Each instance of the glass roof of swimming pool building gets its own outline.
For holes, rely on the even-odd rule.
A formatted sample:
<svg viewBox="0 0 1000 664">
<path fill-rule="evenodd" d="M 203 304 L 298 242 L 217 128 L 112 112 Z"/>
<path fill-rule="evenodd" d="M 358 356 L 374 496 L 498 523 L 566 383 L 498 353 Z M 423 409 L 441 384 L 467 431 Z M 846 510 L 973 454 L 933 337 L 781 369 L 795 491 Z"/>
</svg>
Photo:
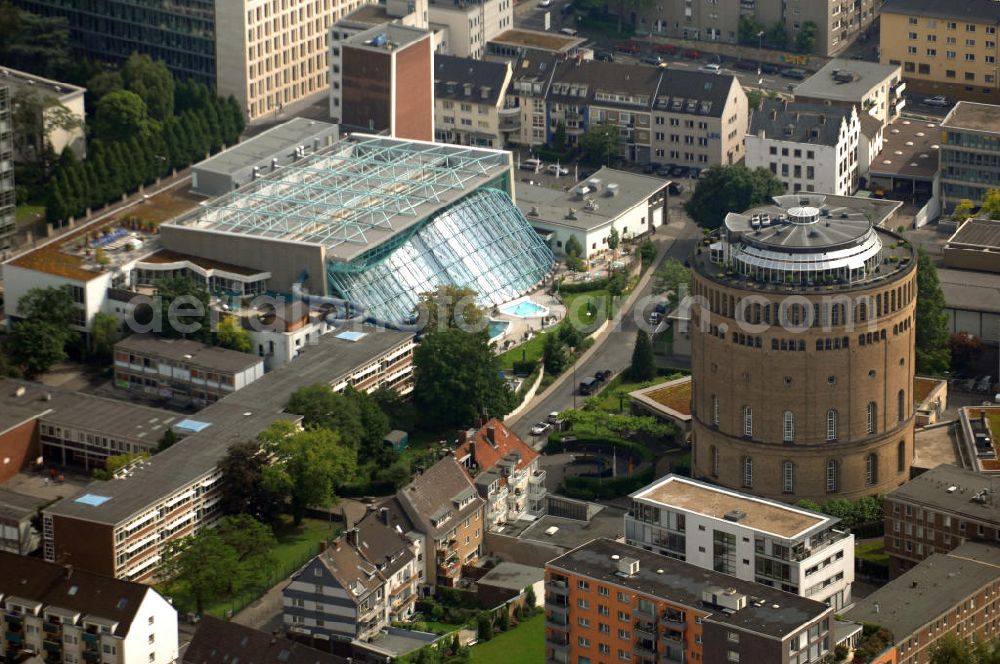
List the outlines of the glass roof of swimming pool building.
<svg viewBox="0 0 1000 664">
<path fill-rule="evenodd" d="M 283 242 L 311 246 L 324 254 L 328 290 L 367 309 L 371 316 L 385 321 L 403 321 L 411 316 L 420 294 L 446 284 L 475 289 L 483 306 L 504 303 L 531 290 L 545 278 L 554 263 L 553 254 L 512 201 L 512 163 L 510 153 L 492 149 L 425 142 L 354 133 L 327 148 L 275 170 L 230 193 L 202 204 L 197 210 L 172 222 L 191 231 L 216 236 L 237 236 L 275 243 L 273 255 L 280 255 Z M 267 250 L 244 260 L 271 261 Z M 273 282 L 270 287 L 282 291 L 287 285 Z M 228 258 L 239 265 L 241 256 Z"/>
</svg>

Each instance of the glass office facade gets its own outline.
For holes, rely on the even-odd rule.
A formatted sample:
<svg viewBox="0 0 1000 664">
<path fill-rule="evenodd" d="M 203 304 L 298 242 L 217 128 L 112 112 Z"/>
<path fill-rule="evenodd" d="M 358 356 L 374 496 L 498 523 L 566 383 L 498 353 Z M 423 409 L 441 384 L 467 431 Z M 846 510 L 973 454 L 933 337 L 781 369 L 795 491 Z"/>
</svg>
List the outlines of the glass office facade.
<svg viewBox="0 0 1000 664">
<path fill-rule="evenodd" d="M 554 261 L 552 253 L 504 191 L 489 188 L 478 190 L 435 215 L 423 224 L 393 251 L 378 262 L 359 268 L 357 264 L 329 262 L 328 275 L 331 289 L 346 299 L 367 306 L 374 317 L 389 321 L 404 321 L 412 315 L 420 294 L 431 291 L 441 285 L 456 285 L 477 291 L 480 306 L 490 306 L 508 301 L 531 290 L 546 276 Z"/>
<path fill-rule="evenodd" d="M 192 78 L 213 87 L 216 79 L 215 48 L 215 0 L 15 0 L 15 4 L 31 12 L 46 16 L 59 16 L 67 18 L 73 46 L 83 54 L 103 60 L 124 62 L 135 50 L 162 61 L 180 79 Z"/>
</svg>

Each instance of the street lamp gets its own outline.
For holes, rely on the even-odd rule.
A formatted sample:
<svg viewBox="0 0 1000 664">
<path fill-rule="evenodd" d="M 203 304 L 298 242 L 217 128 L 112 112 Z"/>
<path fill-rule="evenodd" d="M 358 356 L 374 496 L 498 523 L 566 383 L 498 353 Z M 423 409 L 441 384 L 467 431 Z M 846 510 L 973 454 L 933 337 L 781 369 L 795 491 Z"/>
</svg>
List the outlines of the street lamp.
<svg viewBox="0 0 1000 664">
<path fill-rule="evenodd" d="M 762 44 L 765 31 L 761 29 L 757 34 L 759 42 L 758 63 L 759 63 L 757 73 L 759 77 L 762 72 L 762 54 L 761 52 L 763 48 Z"/>
</svg>

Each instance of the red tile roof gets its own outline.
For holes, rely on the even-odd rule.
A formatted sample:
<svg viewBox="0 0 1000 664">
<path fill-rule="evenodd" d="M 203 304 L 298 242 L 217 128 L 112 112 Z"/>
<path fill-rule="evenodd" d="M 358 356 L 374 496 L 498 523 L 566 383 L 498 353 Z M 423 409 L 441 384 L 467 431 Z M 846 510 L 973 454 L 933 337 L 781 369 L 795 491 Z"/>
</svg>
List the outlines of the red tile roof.
<svg viewBox="0 0 1000 664">
<path fill-rule="evenodd" d="M 498 419 L 493 418 L 456 449 L 455 457 L 463 464 L 470 455 L 477 468 L 484 471 L 491 469 L 503 458 L 513 452 L 519 453 L 521 458 L 517 465 L 517 470 L 522 470 L 535 460 L 539 455 L 535 450 L 524 442 Z M 491 428 L 494 433 L 491 440 L 489 432 Z"/>
</svg>

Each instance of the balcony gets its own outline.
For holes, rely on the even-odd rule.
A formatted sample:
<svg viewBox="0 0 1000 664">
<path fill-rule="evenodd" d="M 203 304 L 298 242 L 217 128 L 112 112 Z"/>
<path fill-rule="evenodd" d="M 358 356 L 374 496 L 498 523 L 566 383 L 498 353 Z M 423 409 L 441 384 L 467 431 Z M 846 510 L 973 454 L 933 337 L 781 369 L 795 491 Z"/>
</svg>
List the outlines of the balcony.
<svg viewBox="0 0 1000 664">
<path fill-rule="evenodd" d="M 500 131 L 519 131 L 522 125 L 520 117 L 507 118 L 501 118 L 499 124 Z"/>
<path fill-rule="evenodd" d="M 95 633 L 85 632 L 81 634 L 81 638 L 84 644 L 97 648 L 99 641 L 99 635 Z"/>
<path fill-rule="evenodd" d="M 686 631 L 687 625 L 683 617 L 678 615 L 673 615 L 668 613 L 665 617 L 663 624 L 668 630 L 678 632 L 682 634 Z"/>
<path fill-rule="evenodd" d="M 50 634 L 57 634 L 61 633 L 62 627 L 61 623 L 53 623 L 47 621 L 43 623 L 43 629 L 45 633 Z"/>
<path fill-rule="evenodd" d="M 498 113 L 500 118 L 508 118 L 515 117 L 520 118 L 521 112 L 521 108 L 518 106 L 513 106 L 511 107 L 506 107 L 499 109 Z"/>
<path fill-rule="evenodd" d="M 564 614 L 560 614 L 559 612 L 552 612 L 546 616 L 545 626 L 548 628 L 565 631 L 568 629 L 569 625 L 568 617 Z"/>
<path fill-rule="evenodd" d="M 686 645 L 683 634 L 684 633 L 680 631 L 669 630 L 661 634 L 661 641 L 664 646 L 671 647 L 679 647 L 683 649 Z"/>
<path fill-rule="evenodd" d="M 645 607 L 640 605 L 633 610 L 633 615 L 640 619 L 644 618 L 652 622 L 656 617 L 655 609 L 652 605 Z"/>
<path fill-rule="evenodd" d="M 566 605 L 559 605 L 546 603 L 545 607 L 549 616 L 555 619 L 564 619 L 568 620 L 569 607 Z"/>
<path fill-rule="evenodd" d="M 654 623 L 645 621 L 637 621 L 634 626 L 634 628 L 637 637 L 642 638 L 655 639 L 657 631 Z"/>
<path fill-rule="evenodd" d="M 906 98 L 899 98 L 891 103 L 893 114 L 898 114 L 906 104 Z"/>
<path fill-rule="evenodd" d="M 890 89 L 890 94 L 898 98 L 902 96 L 904 92 L 906 87 L 906 81 L 902 81 L 893 88 Z"/>
<path fill-rule="evenodd" d="M 567 634 L 560 632 L 546 633 L 546 644 L 557 647 L 565 647 L 569 645 L 569 639 Z"/>
<path fill-rule="evenodd" d="M 676 648 L 670 648 L 661 653 L 659 661 L 663 664 L 685 664 L 686 660 L 683 650 Z"/>
<path fill-rule="evenodd" d="M 569 591 L 565 581 L 551 580 L 545 582 L 544 587 L 547 594 L 546 602 L 548 600 L 548 596 L 553 595 L 568 596 Z"/>
<path fill-rule="evenodd" d="M 443 577 L 454 578 L 460 574 L 461 566 L 454 562 L 450 563 L 437 565 L 436 570 L 436 574 Z"/>
<path fill-rule="evenodd" d="M 100 652 L 93 650 L 83 651 L 83 657 L 86 662 L 99 662 L 101 658 Z"/>
<path fill-rule="evenodd" d="M 20 633 L 9 631 L 5 631 L 5 640 L 12 643 L 22 643 L 22 636 Z"/>
<path fill-rule="evenodd" d="M 62 645 L 61 641 L 59 641 L 48 639 L 43 640 L 43 648 L 50 653 L 56 654 L 57 653 L 61 653 L 62 649 Z"/>
<path fill-rule="evenodd" d="M 656 658 L 656 646 L 654 641 L 647 639 L 639 639 L 634 646 L 634 651 L 637 656 L 641 657 Z"/>
<path fill-rule="evenodd" d="M 530 475 L 529 480 L 531 486 L 540 485 L 544 487 L 547 475 L 547 471 L 543 470 L 537 470 Z"/>
</svg>

